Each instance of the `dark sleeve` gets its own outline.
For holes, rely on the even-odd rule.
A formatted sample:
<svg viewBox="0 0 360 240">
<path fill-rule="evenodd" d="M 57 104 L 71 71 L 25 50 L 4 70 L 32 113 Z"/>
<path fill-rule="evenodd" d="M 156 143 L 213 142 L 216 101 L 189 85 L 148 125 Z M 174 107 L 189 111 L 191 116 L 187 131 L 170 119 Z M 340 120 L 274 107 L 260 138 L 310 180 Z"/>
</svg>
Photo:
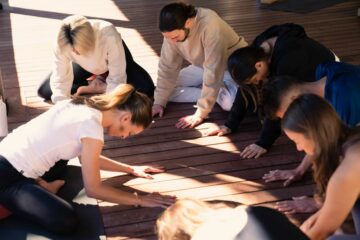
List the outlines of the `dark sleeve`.
<svg viewBox="0 0 360 240">
<path fill-rule="evenodd" d="M 259 139 L 256 142 L 256 144 L 268 150 L 269 150 L 272 145 L 275 141 L 281 134 L 281 120 L 279 119 L 275 120 L 271 120 L 267 118 L 265 118 L 263 124 Z"/>
<path fill-rule="evenodd" d="M 238 127 L 240 123 L 243 119 L 248 111 L 254 111 L 254 104 L 252 99 L 250 96 L 250 94 L 245 91 L 243 91 L 245 96 L 245 98 L 244 97 L 241 90 L 238 87 L 238 90 L 233 104 L 229 113 L 226 121 L 224 125 L 229 128 L 230 128 L 232 132 L 236 132 Z M 246 97 L 248 101 L 247 105 L 245 99 Z"/>
<path fill-rule="evenodd" d="M 255 38 L 252 44 L 254 46 L 259 46 L 266 40 L 273 37 L 290 38 L 301 38 L 307 36 L 303 27 L 297 24 L 291 23 L 285 23 L 287 24 L 275 25 L 274 25 L 269 28 L 263 32 Z"/>
</svg>

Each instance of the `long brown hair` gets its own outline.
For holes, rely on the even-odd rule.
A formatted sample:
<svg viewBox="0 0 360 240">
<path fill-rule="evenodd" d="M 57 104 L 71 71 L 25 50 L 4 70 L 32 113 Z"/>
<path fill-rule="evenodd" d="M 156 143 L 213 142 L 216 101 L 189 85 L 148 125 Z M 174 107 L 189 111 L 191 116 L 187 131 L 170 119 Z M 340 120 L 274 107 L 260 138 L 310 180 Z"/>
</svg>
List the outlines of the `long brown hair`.
<svg viewBox="0 0 360 240">
<path fill-rule="evenodd" d="M 136 91 L 132 85 L 128 84 L 121 84 L 111 92 L 107 94 L 97 95 L 90 97 L 78 96 L 73 98 L 71 102 L 74 104 L 84 104 L 90 107 L 103 111 L 114 109 L 126 111 L 130 112 L 132 115 L 131 122 L 136 125 L 146 128 L 151 124 L 152 120 L 152 115 L 151 108 L 152 104 L 150 99 L 146 95 Z"/>
<path fill-rule="evenodd" d="M 315 151 L 313 158 L 313 162 L 314 178 L 316 182 L 318 196 L 324 200 L 326 187 L 331 176 L 339 165 L 342 152 L 342 146 L 350 133 L 350 129 L 345 126 L 338 116 L 336 112 L 331 105 L 322 98 L 313 94 L 305 94 L 300 96 L 291 103 L 282 120 L 282 128 L 285 130 L 289 130 L 294 132 L 303 134 L 307 138 L 313 140 Z"/>
</svg>

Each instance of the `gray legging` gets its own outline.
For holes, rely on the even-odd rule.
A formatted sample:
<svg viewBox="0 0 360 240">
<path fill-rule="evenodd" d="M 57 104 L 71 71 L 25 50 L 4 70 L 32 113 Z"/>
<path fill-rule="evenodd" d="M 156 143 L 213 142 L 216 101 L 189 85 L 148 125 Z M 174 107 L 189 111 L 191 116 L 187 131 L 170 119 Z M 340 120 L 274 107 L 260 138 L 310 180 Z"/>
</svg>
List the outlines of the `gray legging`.
<svg viewBox="0 0 360 240">
<path fill-rule="evenodd" d="M 352 215 L 355 227 L 356 233 L 356 235 L 347 235 L 349 234 L 341 235 L 334 235 L 327 239 L 330 240 L 359 240 L 360 238 L 360 198 L 355 204 L 352 210 Z"/>
</svg>

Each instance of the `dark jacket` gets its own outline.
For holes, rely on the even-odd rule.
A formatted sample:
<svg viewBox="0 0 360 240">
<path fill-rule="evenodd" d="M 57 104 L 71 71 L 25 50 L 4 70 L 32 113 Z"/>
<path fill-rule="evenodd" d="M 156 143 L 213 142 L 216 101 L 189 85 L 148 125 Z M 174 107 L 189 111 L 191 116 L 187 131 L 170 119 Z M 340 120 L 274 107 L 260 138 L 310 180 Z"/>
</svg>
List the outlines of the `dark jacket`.
<svg viewBox="0 0 360 240">
<path fill-rule="evenodd" d="M 306 81 L 308 82 L 315 81 L 315 71 L 318 64 L 327 61 L 334 61 L 335 57 L 331 50 L 330 50 L 318 42 L 308 37 L 303 27 L 299 25 L 291 23 L 272 26 L 256 37 L 251 45 L 259 47 L 264 41 L 273 37 L 277 37 L 270 61 L 269 70 L 269 78 L 282 75 L 286 75 L 294 77 L 301 81 Z M 245 116 L 247 112 L 253 110 L 254 104 L 245 106 L 243 97 L 239 89 L 225 125 L 233 131 L 236 131 L 239 124 Z M 265 118 L 260 136 L 256 144 L 266 149 L 270 148 L 276 139 L 280 136 L 281 132 L 280 120 L 272 120 Z"/>
</svg>

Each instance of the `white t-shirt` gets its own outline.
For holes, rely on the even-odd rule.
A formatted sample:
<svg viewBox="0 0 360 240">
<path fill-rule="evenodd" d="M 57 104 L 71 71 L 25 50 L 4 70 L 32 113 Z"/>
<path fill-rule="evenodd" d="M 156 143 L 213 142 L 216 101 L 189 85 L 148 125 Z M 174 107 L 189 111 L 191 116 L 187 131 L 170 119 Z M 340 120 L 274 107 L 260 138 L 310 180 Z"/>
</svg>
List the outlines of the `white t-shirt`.
<svg viewBox="0 0 360 240">
<path fill-rule="evenodd" d="M 33 178 L 37 178 L 41 176 L 53 166 L 58 161 L 62 159 L 67 160 L 79 156 L 81 152 L 81 138 L 92 138 L 104 141 L 104 134 L 102 124 L 102 115 L 100 111 L 84 105 L 75 105 L 66 100 L 52 107 L 51 109 L 16 129 L 5 138 L 0 144 L 0 154 L 4 157 L 20 172 L 26 177 Z"/>
</svg>

